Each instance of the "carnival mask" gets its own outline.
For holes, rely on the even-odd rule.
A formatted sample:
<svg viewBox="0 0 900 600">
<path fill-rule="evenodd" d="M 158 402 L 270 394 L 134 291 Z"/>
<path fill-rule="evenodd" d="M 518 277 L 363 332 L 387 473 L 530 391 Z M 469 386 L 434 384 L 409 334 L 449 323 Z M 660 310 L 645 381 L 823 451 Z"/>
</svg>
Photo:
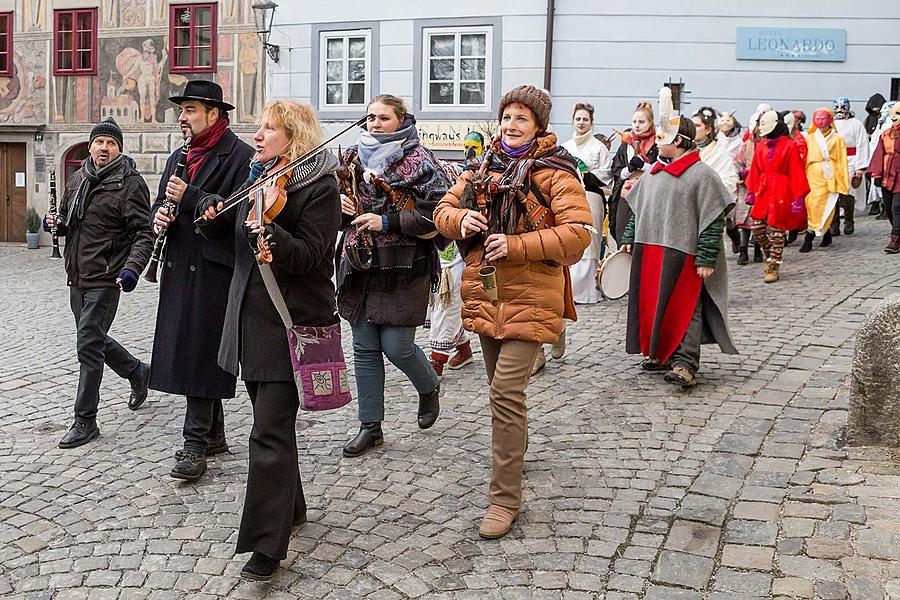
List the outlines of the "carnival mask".
<svg viewBox="0 0 900 600">
<path fill-rule="evenodd" d="M 759 132 L 760 136 L 766 136 L 774 130 L 778 123 L 778 115 L 774 110 L 769 110 L 762 114 L 762 115 L 759 119 Z"/>
<path fill-rule="evenodd" d="M 850 117 L 851 110 L 849 97 L 837 97 L 833 99 L 833 113 L 835 119 L 845 119 Z"/>
<path fill-rule="evenodd" d="M 814 112 L 813 117 L 813 123 L 816 128 L 825 131 L 833 124 L 833 117 L 830 111 L 823 109 L 821 109 Z"/>
<path fill-rule="evenodd" d="M 723 113 L 718 116 L 717 121 L 717 126 L 720 131 L 727 134 L 733 130 L 735 126 L 735 121 L 733 115 L 729 113 Z"/>
<path fill-rule="evenodd" d="M 890 109 L 888 114 L 894 127 L 900 127 L 900 101 L 896 101 Z"/>
</svg>

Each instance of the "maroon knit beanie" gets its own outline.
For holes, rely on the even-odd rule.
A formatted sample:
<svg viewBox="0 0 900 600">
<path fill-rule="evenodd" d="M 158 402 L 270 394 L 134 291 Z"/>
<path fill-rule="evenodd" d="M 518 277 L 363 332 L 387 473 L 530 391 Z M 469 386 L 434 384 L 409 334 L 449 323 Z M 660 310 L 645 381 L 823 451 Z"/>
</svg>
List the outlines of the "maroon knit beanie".
<svg viewBox="0 0 900 600">
<path fill-rule="evenodd" d="M 500 101 L 498 115 L 498 119 L 502 120 L 503 111 L 510 104 L 516 102 L 520 103 L 528 107 L 533 113 L 541 131 L 546 131 L 548 127 L 550 114 L 552 103 L 550 96 L 542 90 L 530 85 L 523 85 L 514 88 L 505 93 Z"/>
</svg>

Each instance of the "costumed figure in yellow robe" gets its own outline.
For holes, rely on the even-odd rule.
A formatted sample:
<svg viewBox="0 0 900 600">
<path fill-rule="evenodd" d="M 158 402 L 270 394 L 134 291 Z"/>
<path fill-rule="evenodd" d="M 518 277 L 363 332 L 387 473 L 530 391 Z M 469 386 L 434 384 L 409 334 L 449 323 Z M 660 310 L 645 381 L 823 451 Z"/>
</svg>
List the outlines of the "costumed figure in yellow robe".
<svg viewBox="0 0 900 600">
<path fill-rule="evenodd" d="M 807 213 L 808 228 L 800 252 L 809 252 L 812 248 L 812 243 L 816 236 L 823 236 L 821 246 L 825 247 L 831 244 L 832 236 L 829 229 L 840 194 L 847 194 L 849 190 L 848 161 L 846 147 L 843 137 L 835 130 L 832 110 L 820 107 L 813 115 L 813 123 L 806 136 L 807 152 L 806 173 L 810 189 L 805 201 Z"/>
</svg>

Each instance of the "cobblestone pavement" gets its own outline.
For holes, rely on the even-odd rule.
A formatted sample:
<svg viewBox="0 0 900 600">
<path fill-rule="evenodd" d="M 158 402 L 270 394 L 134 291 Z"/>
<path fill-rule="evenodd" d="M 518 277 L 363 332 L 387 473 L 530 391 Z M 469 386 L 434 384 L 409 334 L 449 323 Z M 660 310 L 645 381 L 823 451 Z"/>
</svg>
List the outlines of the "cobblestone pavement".
<svg viewBox="0 0 900 600">
<path fill-rule="evenodd" d="M 271 585 L 247 582 L 237 576 L 246 556 L 233 556 L 247 468 L 247 440 L 251 422 L 246 393 L 227 403 L 227 428 L 234 453 L 212 460 L 207 475 L 197 484 L 182 485 L 169 477 L 173 451 L 180 447 L 184 399 L 155 393 L 137 413 L 126 409 L 128 384 L 106 370 L 99 418 L 102 438 L 80 449 L 62 451 L 56 445 L 70 422 L 77 373 L 73 329 L 61 261 L 50 261 L 50 249 L 0 248 L 0 298 L 4 313 L 0 365 L 0 598 L 280 598 L 484 598 L 750 600 L 755 598 L 900 599 L 900 465 L 887 450 L 843 447 L 854 332 L 877 300 L 900 290 L 900 259 L 882 254 L 886 224 L 861 217 L 856 236 L 837 238 L 834 247 L 802 256 L 789 246 L 781 283 L 763 285 L 761 265 L 731 266 L 732 323 L 742 355 L 728 356 L 705 350 L 701 386 L 684 393 L 637 369 L 637 359 L 623 352 L 625 301 L 580 308 L 582 319 L 570 329 L 567 357 L 551 362 L 529 387 L 530 445 L 525 464 L 526 505 L 511 534 L 499 541 L 480 541 L 476 528 L 486 506 L 490 432 L 483 369 L 479 363 L 445 375 L 442 417 L 431 431 L 420 432 L 415 425 L 415 390 L 390 367 L 385 447 L 358 459 L 341 458 L 340 447 L 356 428 L 354 409 L 302 415 L 297 428 L 311 520 L 293 535 L 289 557 Z M 135 293 L 124 296 L 111 333 L 142 359 L 150 359 L 156 288 L 143 281 Z"/>
</svg>

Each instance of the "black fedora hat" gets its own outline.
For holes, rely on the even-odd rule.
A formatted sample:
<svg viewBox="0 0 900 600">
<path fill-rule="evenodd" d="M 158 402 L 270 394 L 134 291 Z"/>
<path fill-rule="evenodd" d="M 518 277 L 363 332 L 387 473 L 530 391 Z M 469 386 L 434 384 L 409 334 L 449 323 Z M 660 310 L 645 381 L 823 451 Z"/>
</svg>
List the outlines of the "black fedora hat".
<svg viewBox="0 0 900 600">
<path fill-rule="evenodd" d="M 222 88 L 214 82 L 202 80 L 192 80 L 187 83 L 182 94 L 183 95 L 173 96 L 168 99 L 177 104 L 190 100 L 199 101 L 219 107 L 226 111 L 230 111 L 236 108 L 232 105 L 223 101 L 223 95 Z"/>
</svg>

